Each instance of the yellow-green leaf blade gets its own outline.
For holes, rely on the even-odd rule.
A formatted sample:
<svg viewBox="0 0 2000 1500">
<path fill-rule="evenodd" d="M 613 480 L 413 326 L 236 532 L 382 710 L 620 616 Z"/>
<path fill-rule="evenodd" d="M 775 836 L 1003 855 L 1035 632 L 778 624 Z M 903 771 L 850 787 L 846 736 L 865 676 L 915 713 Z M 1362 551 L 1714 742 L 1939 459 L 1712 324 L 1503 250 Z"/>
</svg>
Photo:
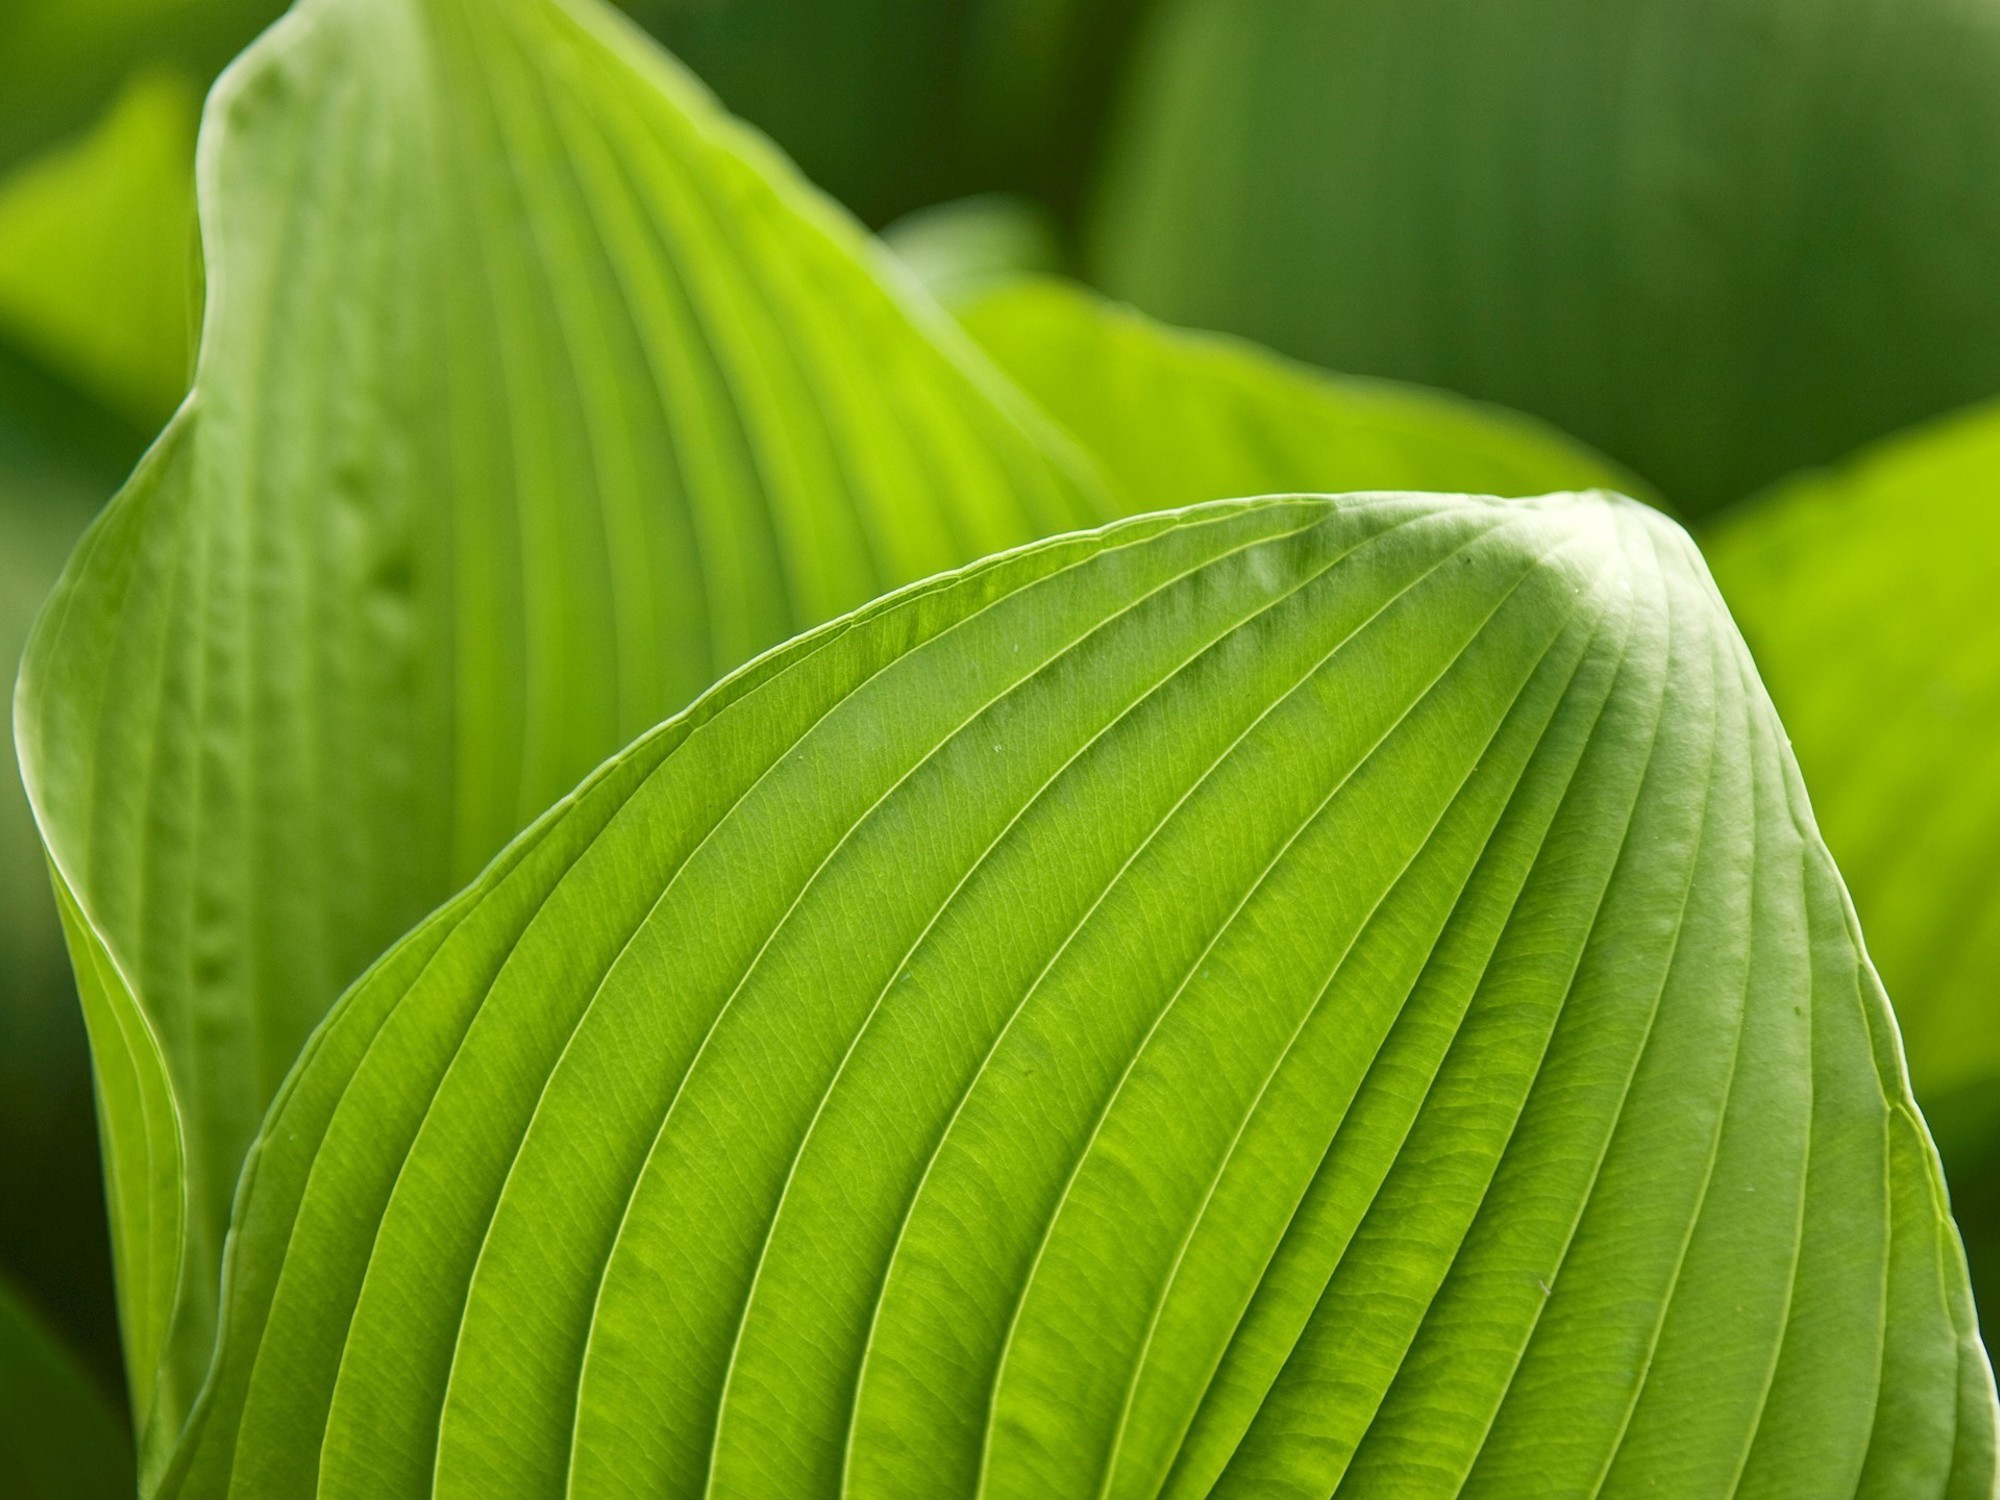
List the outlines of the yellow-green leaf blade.
<svg viewBox="0 0 2000 1500">
<path fill-rule="evenodd" d="M 1037 546 L 895 596 L 783 648 L 613 760 L 343 1000 L 274 1116 L 249 1181 L 218 1371 L 178 1470 L 183 1496 L 831 1495 L 1518 1495 L 1527 1491 L 1955 1495 L 1993 1484 L 1993 1392 L 1931 1155 L 1904 1090 L 1891 1025 L 1769 703 L 1687 539 L 1644 508 L 1594 495 L 1521 502 L 1381 494 L 1213 505 Z"/>
<path fill-rule="evenodd" d="M 28 654 L 17 713 L 24 766 L 55 864 L 125 1033 L 155 1038 L 172 1086 L 137 1135 L 183 1143 L 185 1243 L 120 1247 L 126 1266 L 178 1257 L 181 1284 L 166 1308 L 153 1281 L 124 1287 L 129 1326 L 169 1329 L 148 1458 L 162 1456 L 205 1364 L 222 1233 L 244 1148 L 311 1026 L 369 961 L 608 753 L 755 652 L 895 584 L 1100 514 L 1101 501 L 1057 437 L 932 307 L 877 270 L 877 247 L 635 31 L 592 0 L 307 0 L 227 73 L 209 102 L 198 159 L 208 299 L 194 390 L 173 425 L 73 561 Z M 118 1216 L 125 1229 L 164 1217 L 134 1203 Z M 152 1170 L 112 1163 L 113 1181 L 153 1181 Z"/>
</svg>

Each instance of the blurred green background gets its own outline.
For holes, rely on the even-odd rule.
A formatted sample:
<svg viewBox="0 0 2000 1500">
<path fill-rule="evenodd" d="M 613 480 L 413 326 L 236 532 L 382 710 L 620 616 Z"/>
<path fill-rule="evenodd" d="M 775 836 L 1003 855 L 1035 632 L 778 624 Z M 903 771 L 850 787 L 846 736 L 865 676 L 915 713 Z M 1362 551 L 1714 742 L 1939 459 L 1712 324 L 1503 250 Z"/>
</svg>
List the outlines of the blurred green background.
<svg viewBox="0 0 2000 1500">
<path fill-rule="evenodd" d="M 1595 444 L 1697 530 L 1777 700 L 1904 1029 L 1914 1083 L 1938 1135 L 1983 1307 L 2000 1317 L 2000 546 L 2000 305 L 2000 4 L 1944 0 L 878 0 L 625 0 L 625 9 L 899 251 L 1013 373 L 1053 363 L 1050 297 L 980 295 L 1024 273 L 1069 275 L 1172 323 L 1242 335 L 1326 370 L 1427 384 L 1518 409 Z M 10 663 L 69 546 L 179 401 L 202 288 L 193 216 L 196 113 L 213 74 L 282 8 L 268 0 L 11 0 L 0 15 L 0 649 Z M 109 1389 L 120 1381 L 85 1041 L 26 804 L 10 761 L 0 797 L 0 1263 Z"/>
</svg>

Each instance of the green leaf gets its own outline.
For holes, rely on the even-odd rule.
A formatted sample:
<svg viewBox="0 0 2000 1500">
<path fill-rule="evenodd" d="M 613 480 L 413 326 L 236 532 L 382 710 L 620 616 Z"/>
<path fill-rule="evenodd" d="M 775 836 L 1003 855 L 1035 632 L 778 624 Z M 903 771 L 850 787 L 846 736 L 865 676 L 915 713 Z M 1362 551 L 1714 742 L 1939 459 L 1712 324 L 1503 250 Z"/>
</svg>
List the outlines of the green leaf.
<svg viewBox="0 0 2000 1500">
<path fill-rule="evenodd" d="M 4 1281 L 0 1281 L 0 1493 L 12 1500 L 125 1500 L 134 1490 L 131 1441 L 83 1370 Z"/>
<path fill-rule="evenodd" d="M 1614 465 L 1529 418 L 1433 392 L 1382 381 L 1332 376 L 1284 361 L 1235 339 L 1176 331 L 1059 281 L 1022 280 L 990 290 L 959 309 L 960 319 L 996 362 L 1088 448 L 1122 489 L 1132 511 L 1159 509 L 1227 496 L 1402 489 L 1518 496 L 1597 487 L 1638 493 L 1638 483 Z"/>
<path fill-rule="evenodd" d="M 164 422 L 186 389 L 194 227 L 192 170 L 197 97 L 186 81 L 174 74 L 137 80 L 89 135 L 16 171 L 0 185 L 0 330 L 150 432 Z"/>
<path fill-rule="evenodd" d="M 2000 1077 L 2000 867 L 2000 614 L 1993 606 L 2000 573 L 2000 408 L 1987 406 L 1883 445 L 1834 470 L 1802 476 L 1749 506 L 1706 539 L 1709 556 L 1790 728 L 1830 845 L 1840 858 L 1901 1022 L 1914 1085 L 1926 1099 Z"/>
<path fill-rule="evenodd" d="M 129 1359 L 150 1462 L 170 1442 L 207 1360 L 221 1237 L 243 1150 L 310 1028 L 361 969 L 602 758 L 755 652 L 904 581 L 1104 513 L 1048 426 L 984 361 L 876 246 L 628 25 L 588 0 L 307 0 L 224 76 L 208 104 L 198 169 L 209 299 L 192 395 L 71 563 L 29 649 L 16 710 L 22 761 L 60 886 L 98 1061 Z"/>
<path fill-rule="evenodd" d="M 112 1311 L 104 1200 L 95 1147 L 95 1120 L 86 1043 L 43 852 L 9 745 L 0 758 L 0 1263 L 47 1307 L 60 1310 L 67 1332 L 109 1377 L 118 1370 L 118 1336 Z M 0 679 L 10 685 L 31 625 L 77 537 L 136 457 L 144 437 L 0 342 Z"/>
<path fill-rule="evenodd" d="M 1990 185 L 2000 146 L 2000 7 L 1949 0 L 1735 0 L 1712 6 L 1665 0 L 1165 0 L 1136 67 L 1131 108 L 1113 135 L 1091 233 L 1095 276 L 1108 290 L 1174 322 L 1232 330 L 1326 367 L 1438 385 L 1545 417 L 1637 470 L 1687 514 L 1698 514 L 1911 423 L 2000 391 L 1999 196 Z"/>
<path fill-rule="evenodd" d="M 901 218 L 881 232 L 884 242 L 937 300 L 949 308 L 960 308 L 980 294 L 1022 277 L 1056 275 L 1063 260 L 1056 227 L 1045 206 L 1015 195 L 991 193 L 931 206 Z"/>
<path fill-rule="evenodd" d="M 878 226 L 927 205 L 995 189 L 1029 194 L 1072 219 L 1132 33 L 1149 0 L 643 0 L 620 2 L 715 88 L 727 104 L 779 140 L 812 179 Z"/>
<path fill-rule="evenodd" d="M 0 10 L 0 163 L 9 166 L 89 124 L 136 75 L 166 72 L 205 82 L 284 8 L 283 0 L 7 0 Z"/>
<path fill-rule="evenodd" d="M 1596 495 L 1521 502 L 1380 494 L 1215 504 L 1036 546 L 900 593 L 768 655 L 611 761 L 345 996 L 292 1078 L 245 1175 L 217 1370 L 174 1470 L 179 1496 L 1058 1496 L 1983 1495 L 1994 1487 L 1994 1395 L 1929 1144 L 1904 1087 L 1891 1021 L 1769 703 L 1690 543 L 1654 511 Z"/>
</svg>

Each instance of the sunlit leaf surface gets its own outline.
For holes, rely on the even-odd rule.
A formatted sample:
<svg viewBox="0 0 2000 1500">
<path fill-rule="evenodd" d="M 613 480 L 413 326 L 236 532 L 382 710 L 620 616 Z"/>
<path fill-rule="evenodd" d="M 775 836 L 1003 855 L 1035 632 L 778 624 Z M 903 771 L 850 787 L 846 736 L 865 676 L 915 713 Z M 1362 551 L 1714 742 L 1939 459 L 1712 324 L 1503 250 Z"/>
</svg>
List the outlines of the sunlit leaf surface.
<svg viewBox="0 0 2000 1500">
<path fill-rule="evenodd" d="M 1288 492 L 1323 493 L 1370 489 L 1408 489 L 1518 496 L 1596 487 L 1632 492 L 1637 484 L 1616 466 L 1531 419 L 1436 392 L 1381 381 L 1327 376 L 1232 339 L 1176 331 L 1059 281 L 1026 280 L 988 290 L 958 309 L 962 322 L 993 358 L 1096 456 L 1132 511 L 1156 510 L 1215 498 Z"/>
<path fill-rule="evenodd" d="M 938 311 L 875 273 L 879 249 L 625 22 L 588 0 L 307 0 L 223 77 L 209 103 L 198 164 L 209 303 L 191 400 L 73 560 L 29 650 L 18 713 L 24 765 L 59 876 L 98 1061 L 130 1369 L 153 1457 L 170 1441 L 206 1361 L 223 1227 L 243 1150 L 310 1027 L 365 965 L 599 761 L 748 656 L 895 584 L 1101 514 L 1047 426 Z"/>
<path fill-rule="evenodd" d="M 1101 177 L 1093 269 L 1109 290 L 1175 322 L 1233 330 L 1333 369 L 1440 385 L 1545 417 L 1631 466 L 1689 515 L 1738 499 L 1802 465 L 1828 462 L 1901 426 L 2000 391 L 2000 199 L 1993 168 L 2000 155 L 2000 6 L 1956 0 L 1722 0 L 1165 0 L 1134 75 L 1133 103 Z"/>
<path fill-rule="evenodd" d="M 216 1377 L 176 1472 L 181 1496 L 1055 1496 L 1990 1495 L 1994 1395 L 1927 1139 L 1904 1090 L 1889 1017 L 1774 714 L 1690 543 L 1651 510 L 1598 496 L 1520 502 L 1380 495 L 1219 504 L 1038 546 L 902 593 L 771 654 L 617 757 L 372 971 L 321 1031 L 252 1157 Z"/>
<path fill-rule="evenodd" d="M 1707 539 L 1706 548 L 1790 727 L 1826 835 L 1848 876 L 1870 945 L 1896 1006 L 1914 1085 L 1937 1126 L 1984 1298 L 2000 1294 L 2000 411 L 1988 406 L 1893 441 L 1833 471 L 1804 476 L 1748 507 Z"/>
</svg>

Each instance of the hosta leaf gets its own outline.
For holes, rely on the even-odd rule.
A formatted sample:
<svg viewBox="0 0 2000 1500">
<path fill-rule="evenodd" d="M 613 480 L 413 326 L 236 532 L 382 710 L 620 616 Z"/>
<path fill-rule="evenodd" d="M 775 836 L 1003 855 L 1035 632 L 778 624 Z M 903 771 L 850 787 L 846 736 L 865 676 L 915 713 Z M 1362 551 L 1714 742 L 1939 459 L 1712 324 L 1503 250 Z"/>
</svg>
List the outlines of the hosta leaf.
<svg viewBox="0 0 2000 1500">
<path fill-rule="evenodd" d="M 67 1334 L 109 1375 L 117 1370 L 117 1333 L 110 1306 L 110 1275 L 88 1058 L 45 859 L 9 745 L 0 755 L 0 1266 L 63 1320 Z M 143 445 L 142 435 L 0 344 L 0 679 L 10 685 L 33 619 L 76 539 Z"/>
<path fill-rule="evenodd" d="M 619 0 L 712 86 L 729 106 L 775 136 L 812 179 L 878 225 L 934 202 L 994 189 L 1024 192 L 1069 212 L 1076 205 L 1134 25 L 1150 0 L 682 0 Z"/>
<path fill-rule="evenodd" d="M 2000 586 L 2000 409 L 1987 406 L 1893 441 L 1839 468 L 1794 480 L 1730 520 L 1707 540 L 1714 567 L 1784 712 L 1829 842 L 1840 858 L 1899 1015 L 1914 1086 L 1941 1115 L 1956 1195 L 1981 1204 L 1972 1249 L 2000 1291 L 2000 1207 L 1993 1174 L 2000 1133 L 2000 928 L 2000 616 L 1993 603 Z"/>
<path fill-rule="evenodd" d="M 987 291 L 959 309 L 961 321 L 991 356 L 1095 455 L 1137 512 L 1228 496 L 1377 489 L 1431 490 L 1516 496 L 1595 487 L 1632 491 L 1636 483 L 1616 467 L 1532 419 L 1449 396 L 1383 381 L 1329 376 L 1271 356 L 1237 340 L 1174 330 L 1059 281 L 1024 280 Z"/>
<path fill-rule="evenodd" d="M 1992 163 L 2000 156 L 2000 6 L 1956 0 L 1729 0 L 1711 6 L 1656 0 L 1165 0 L 1136 70 L 1131 112 L 1114 134 L 1092 232 L 1096 275 L 1109 290 L 1175 322 L 1230 329 L 1330 368 L 1439 385 L 1545 417 L 1632 467 L 1694 515 L 1915 421 L 2000 391 L 2000 299 L 1990 295 L 2000 230 Z"/>
<path fill-rule="evenodd" d="M 1062 253 L 1055 224 L 1044 206 L 1010 194 L 991 193 L 934 205 L 905 216 L 883 230 L 882 240 L 944 306 L 955 309 L 1000 285 L 1028 276 L 1054 276 L 1060 269 Z"/>
<path fill-rule="evenodd" d="M 10 165 L 88 124 L 136 76 L 162 70 L 205 82 L 284 8 L 283 0 L 8 0 L 0 13 L 0 164 Z"/>
<path fill-rule="evenodd" d="M 1087 518 L 1093 507 L 1031 412 L 936 311 L 876 276 L 877 248 L 626 24 L 589 0 L 307 0 L 219 82 L 204 125 L 199 171 L 209 301 L 190 401 L 75 557 L 30 649 L 17 708 L 23 762 L 62 890 L 99 1060 L 131 1365 L 153 1450 L 177 1425 L 207 1352 L 220 1238 L 243 1149 L 308 1030 L 359 970 L 600 759 L 756 651 L 902 581 Z"/>
<path fill-rule="evenodd" d="M 198 99 L 184 79 L 164 73 L 136 81 L 87 137 L 22 167 L 0 184 L 0 330 L 150 432 L 163 423 L 186 389 L 193 238 L 193 149 Z"/>
<path fill-rule="evenodd" d="M 1033 547 L 899 594 L 775 652 L 615 758 L 349 992 L 292 1078 L 245 1176 L 219 1362 L 175 1471 L 182 1496 L 1053 1496 L 1988 1495 L 1994 1482 L 1992 1389 L 1927 1138 L 1904 1089 L 1891 1021 L 1769 704 L 1690 544 L 1653 511 L 1595 495 L 1524 502 L 1380 495 L 1217 504 Z"/>
<path fill-rule="evenodd" d="M 129 1438 L 82 1368 L 4 1282 L 0 1282 L 0 1493 L 12 1500 L 124 1500 L 133 1492 L 133 1464 Z"/>
</svg>

